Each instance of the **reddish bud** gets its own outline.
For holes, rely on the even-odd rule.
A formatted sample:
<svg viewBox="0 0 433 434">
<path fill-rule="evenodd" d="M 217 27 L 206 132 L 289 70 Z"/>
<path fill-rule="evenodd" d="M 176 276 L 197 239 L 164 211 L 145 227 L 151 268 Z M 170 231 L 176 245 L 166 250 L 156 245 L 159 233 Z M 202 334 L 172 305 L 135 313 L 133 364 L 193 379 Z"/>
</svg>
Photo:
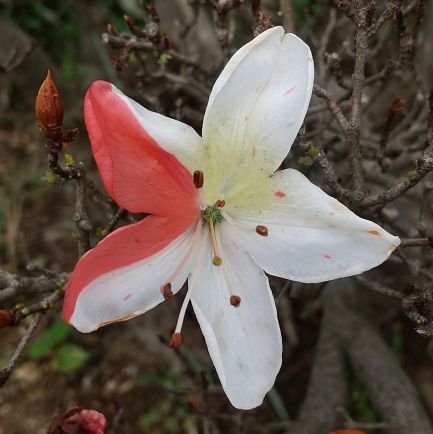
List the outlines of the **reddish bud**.
<svg viewBox="0 0 433 434">
<path fill-rule="evenodd" d="M 36 117 L 40 131 L 48 138 L 55 141 L 60 139 L 62 133 L 63 117 L 63 105 L 61 96 L 52 78 L 51 72 L 48 69 L 48 73 L 39 90 L 36 98 L 35 109 Z"/>
<path fill-rule="evenodd" d="M 266 226 L 261 225 L 257 225 L 256 228 L 256 233 L 262 236 L 268 236 L 268 230 Z"/>
<path fill-rule="evenodd" d="M 10 310 L 0 310 L 0 329 L 7 327 L 11 325 L 12 325 L 14 316 L 12 311 Z"/>
<path fill-rule="evenodd" d="M 241 299 L 239 296 L 235 295 L 231 295 L 230 298 L 230 304 L 235 307 L 238 307 L 240 305 Z"/>
<path fill-rule="evenodd" d="M 390 112 L 396 113 L 402 110 L 405 106 L 405 100 L 404 100 L 400 98 L 396 98 L 392 103 L 390 110 Z"/>
<path fill-rule="evenodd" d="M 188 406 L 194 410 L 199 411 L 200 409 L 200 403 L 196 395 L 192 394 L 188 394 L 187 397 L 187 402 Z"/>
<path fill-rule="evenodd" d="M 182 342 L 182 338 L 181 333 L 175 332 L 171 335 L 171 337 L 169 341 L 169 346 L 172 348 L 177 348 L 180 346 Z"/>
<path fill-rule="evenodd" d="M 129 15 L 125 14 L 123 17 L 124 20 L 129 27 L 132 27 L 134 24 L 134 20 Z"/>
<path fill-rule="evenodd" d="M 93 410 L 83 409 L 77 416 L 78 421 L 83 429 L 84 429 L 86 433 L 91 434 L 103 434 L 106 426 L 106 419 L 103 413 Z"/>
<path fill-rule="evenodd" d="M 56 417 L 52 422 L 48 430 L 47 434 L 104 434 L 106 426 L 106 419 L 103 413 L 93 410 L 76 407 L 66 412 L 63 416 Z"/>
</svg>

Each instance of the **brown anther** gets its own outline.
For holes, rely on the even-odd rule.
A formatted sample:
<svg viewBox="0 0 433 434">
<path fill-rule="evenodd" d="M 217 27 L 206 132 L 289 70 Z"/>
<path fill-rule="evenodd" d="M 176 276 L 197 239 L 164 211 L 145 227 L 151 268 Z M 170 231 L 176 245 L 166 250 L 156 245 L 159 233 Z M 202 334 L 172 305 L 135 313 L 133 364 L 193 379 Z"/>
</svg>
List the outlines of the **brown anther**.
<svg viewBox="0 0 433 434">
<path fill-rule="evenodd" d="M 218 266 L 220 266 L 222 263 L 222 258 L 218 256 L 214 256 L 212 261 L 213 265 Z"/>
<path fill-rule="evenodd" d="M 161 289 L 161 293 L 163 294 L 164 298 L 166 301 L 170 299 L 171 298 L 173 294 L 172 290 L 172 286 L 170 282 L 169 282 L 162 286 Z"/>
<path fill-rule="evenodd" d="M 220 208 L 224 207 L 225 203 L 225 200 L 218 200 L 216 201 L 216 205 L 219 209 Z"/>
<path fill-rule="evenodd" d="M 262 236 L 268 236 L 268 230 L 266 226 L 261 225 L 257 225 L 256 228 L 256 233 Z"/>
<path fill-rule="evenodd" d="M 35 109 L 36 117 L 40 131 L 48 138 L 54 141 L 60 140 L 62 134 L 63 116 L 63 105 L 61 96 L 52 77 L 51 72 L 48 70 L 47 76 L 41 85 L 36 98 Z"/>
<path fill-rule="evenodd" d="M 200 188 L 203 186 L 204 182 L 204 175 L 202 171 L 198 170 L 196 171 L 194 171 L 193 178 L 194 186 L 195 184 L 196 188 Z"/>
<path fill-rule="evenodd" d="M 181 333 L 175 332 L 171 335 L 169 342 L 169 346 L 172 348 L 177 348 L 181 345 L 182 341 L 182 338 Z"/>
<path fill-rule="evenodd" d="M 235 295 L 231 295 L 230 298 L 230 304 L 235 307 L 238 307 L 240 305 L 241 299 L 239 296 Z"/>
</svg>

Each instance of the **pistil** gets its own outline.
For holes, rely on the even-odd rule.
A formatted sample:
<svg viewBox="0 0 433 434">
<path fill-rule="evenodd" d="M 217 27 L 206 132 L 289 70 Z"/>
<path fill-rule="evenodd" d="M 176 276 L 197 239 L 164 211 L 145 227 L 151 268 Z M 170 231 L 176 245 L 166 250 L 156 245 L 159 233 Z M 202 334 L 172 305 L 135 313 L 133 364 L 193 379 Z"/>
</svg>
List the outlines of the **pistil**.
<svg viewBox="0 0 433 434">
<path fill-rule="evenodd" d="M 186 254 L 175 270 L 161 287 L 160 289 L 163 296 L 166 301 L 170 299 L 173 294 L 172 289 L 172 284 L 182 271 L 185 267 L 192 256 L 196 242 L 199 238 L 203 224 L 200 219 L 193 234 L 189 243 Z"/>
<path fill-rule="evenodd" d="M 214 223 L 211 217 L 208 221 L 209 225 L 210 234 L 213 257 L 212 261 L 214 266 L 219 266 L 222 264 L 222 260 L 218 253 L 217 245 L 216 241 Z"/>
</svg>

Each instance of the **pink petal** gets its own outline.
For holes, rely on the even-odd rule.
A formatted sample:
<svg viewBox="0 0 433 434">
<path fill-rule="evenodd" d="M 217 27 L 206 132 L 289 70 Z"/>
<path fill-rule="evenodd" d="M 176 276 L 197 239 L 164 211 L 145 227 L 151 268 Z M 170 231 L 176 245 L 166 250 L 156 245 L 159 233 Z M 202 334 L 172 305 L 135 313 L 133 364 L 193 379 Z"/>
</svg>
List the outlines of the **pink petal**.
<svg viewBox="0 0 433 434">
<path fill-rule="evenodd" d="M 108 192 L 118 204 L 132 212 L 143 212 L 161 215 L 187 215 L 186 220 L 198 209 L 197 191 L 193 183 L 192 175 L 177 159 L 174 155 L 166 151 L 148 134 L 123 98 L 113 88 L 109 82 L 95 81 L 88 90 L 85 100 L 85 120 L 95 158 L 103 181 Z"/>
<path fill-rule="evenodd" d="M 64 320 L 69 322 L 76 308 L 77 300 L 83 290 L 98 278 L 152 256 L 161 251 L 180 235 L 187 231 L 199 216 L 199 210 L 195 215 L 187 217 L 180 215 L 178 219 L 155 216 L 150 216 L 138 223 L 120 228 L 101 241 L 96 247 L 85 254 L 80 260 L 76 266 L 67 285 L 63 309 Z M 151 288 L 157 293 L 151 295 L 152 300 L 163 301 L 159 288 Z M 121 301 L 125 295 L 121 292 L 126 288 L 119 287 L 112 290 L 119 291 L 119 296 L 114 298 Z M 146 289 L 146 276 L 143 275 L 142 287 Z M 137 311 L 144 306 L 136 306 Z M 169 277 L 168 271 L 165 277 Z M 181 261 L 182 257 L 177 259 Z M 173 270 L 176 264 L 172 266 Z"/>
</svg>

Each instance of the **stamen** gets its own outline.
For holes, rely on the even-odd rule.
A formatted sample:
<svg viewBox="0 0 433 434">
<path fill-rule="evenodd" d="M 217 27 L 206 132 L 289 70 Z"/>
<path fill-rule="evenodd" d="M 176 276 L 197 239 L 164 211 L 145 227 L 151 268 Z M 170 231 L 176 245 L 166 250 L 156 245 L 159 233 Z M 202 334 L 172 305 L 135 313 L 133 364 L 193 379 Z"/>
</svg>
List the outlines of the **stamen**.
<svg viewBox="0 0 433 434">
<path fill-rule="evenodd" d="M 181 344 L 182 340 L 181 331 L 185 316 L 188 305 L 191 299 L 192 290 L 195 286 L 196 281 L 199 275 L 196 265 L 195 269 L 190 274 L 188 284 L 188 290 L 183 301 L 179 314 L 179 315 L 174 332 L 171 337 L 169 344 L 171 347 L 176 348 Z M 195 254 L 197 258 L 202 258 L 204 251 L 205 246 L 207 246 L 207 239 L 204 237 L 198 237 L 198 245 Z M 196 230 L 194 237 L 201 231 Z M 198 228 L 200 228 L 203 226 L 199 223 Z"/>
<path fill-rule="evenodd" d="M 197 224 L 195 231 L 191 239 L 188 247 L 187 252 L 182 260 L 178 266 L 174 271 L 169 277 L 164 285 L 162 285 L 160 290 L 164 297 L 166 301 L 171 298 L 173 294 L 172 289 L 172 283 L 176 280 L 180 273 L 184 268 L 188 261 L 191 257 L 197 240 L 201 232 L 202 226 L 203 224 L 201 218 Z"/>
<path fill-rule="evenodd" d="M 198 170 L 193 172 L 193 182 L 197 189 L 200 188 L 202 188 L 204 183 L 204 175 L 202 171 Z"/>
<path fill-rule="evenodd" d="M 170 282 L 167 283 L 161 287 L 161 291 L 166 301 L 171 298 L 173 294 L 172 290 L 172 286 Z"/>
<path fill-rule="evenodd" d="M 215 230 L 214 223 L 212 219 L 208 220 L 209 225 L 211 242 L 213 255 L 213 259 L 212 261 L 214 266 L 220 266 L 222 263 L 222 259 L 218 254 L 217 245 L 215 235 Z"/>
<path fill-rule="evenodd" d="M 221 199 L 223 200 L 218 200 L 216 201 L 216 205 L 219 209 L 220 208 L 224 207 L 225 203 L 225 200 Z"/>
<path fill-rule="evenodd" d="M 235 307 L 238 307 L 240 305 L 241 299 L 239 296 L 235 295 L 231 295 L 230 298 L 230 304 Z"/>
<path fill-rule="evenodd" d="M 190 289 L 189 287 L 184 299 L 180 310 L 179 315 L 174 334 L 180 334 L 185 316 L 187 307 L 191 298 Z"/>
<path fill-rule="evenodd" d="M 233 290 L 234 286 L 232 282 L 232 280 L 228 267 L 229 267 L 227 263 L 226 263 L 220 268 L 222 268 L 222 272 L 230 295 L 230 304 L 235 307 L 239 307 L 241 301 L 241 297 L 235 294 Z M 221 242 L 220 231 L 216 229 L 216 237 L 218 241 L 220 248 L 221 254 L 224 255 L 223 246 Z"/>
<path fill-rule="evenodd" d="M 177 348 L 181 345 L 182 341 L 182 337 L 181 333 L 175 332 L 171 335 L 169 342 L 169 346 L 172 348 Z"/>
<path fill-rule="evenodd" d="M 257 225 L 256 228 L 256 233 L 262 236 L 268 236 L 268 230 L 266 226 L 261 225 Z"/>
</svg>

